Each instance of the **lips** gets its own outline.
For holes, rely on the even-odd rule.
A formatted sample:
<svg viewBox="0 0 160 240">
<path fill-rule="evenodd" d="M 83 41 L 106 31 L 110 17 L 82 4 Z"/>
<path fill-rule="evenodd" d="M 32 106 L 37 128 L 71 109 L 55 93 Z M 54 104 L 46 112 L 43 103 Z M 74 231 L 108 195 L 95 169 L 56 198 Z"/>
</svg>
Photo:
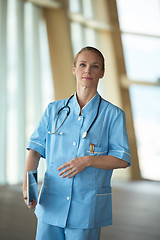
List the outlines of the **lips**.
<svg viewBox="0 0 160 240">
<path fill-rule="evenodd" d="M 82 77 L 83 79 L 88 80 L 92 80 L 92 78 L 90 77 Z"/>
</svg>

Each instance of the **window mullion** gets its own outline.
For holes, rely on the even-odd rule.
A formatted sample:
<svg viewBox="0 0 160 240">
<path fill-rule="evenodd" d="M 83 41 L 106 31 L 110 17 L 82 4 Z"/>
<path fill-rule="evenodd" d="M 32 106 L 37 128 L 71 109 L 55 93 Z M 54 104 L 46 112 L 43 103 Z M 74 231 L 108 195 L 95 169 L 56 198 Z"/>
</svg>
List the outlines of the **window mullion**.
<svg viewBox="0 0 160 240">
<path fill-rule="evenodd" d="M 0 1 L 0 107 L 1 111 L 0 124 L 1 128 L 0 133 L 1 131 L 0 138 L 0 155 L 1 153 L 0 162 L 0 184 L 5 184 L 6 182 L 6 135 L 6 108 L 7 104 L 6 95 L 6 60 L 6 51 L 7 27 L 7 1 Z"/>
</svg>

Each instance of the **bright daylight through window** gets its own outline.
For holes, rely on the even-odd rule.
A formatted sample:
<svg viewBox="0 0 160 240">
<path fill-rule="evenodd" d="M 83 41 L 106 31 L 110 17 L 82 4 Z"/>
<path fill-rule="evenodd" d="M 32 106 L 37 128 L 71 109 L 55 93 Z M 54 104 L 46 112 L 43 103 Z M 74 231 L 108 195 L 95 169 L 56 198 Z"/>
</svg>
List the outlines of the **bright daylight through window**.
<svg viewBox="0 0 160 240">
<path fill-rule="evenodd" d="M 6 143 L 7 141 L 6 172 L 6 177 L 5 181 L 10 184 L 14 184 L 22 181 L 23 177 L 24 165 L 27 151 L 25 149 L 30 136 L 37 124 L 42 114 L 48 103 L 54 100 L 52 73 L 51 72 L 46 26 L 46 25 L 40 8 L 30 3 L 17 0 L 8 1 L 7 14 L 7 81 L 7 91 L 6 95 L 7 107 L 6 112 L 7 126 Z M 40 161 L 39 174 L 39 180 L 41 175 L 44 171 L 44 161 Z"/>
<path fill-rule="evenodd" d="M 160 180 L 160 150 L 159 146 L 160 140 L 160 68 L 160 0 L 117 0 L 120 24 L 122 35 L 122 39 L 127 75 L 128 79 L 135 82 L 130 85 L 130 92 L 136 137 L 140 167 L 142 178 L 153 180 Z M 134 162 L 134 155 L 133 160 Z"/>
</svg>

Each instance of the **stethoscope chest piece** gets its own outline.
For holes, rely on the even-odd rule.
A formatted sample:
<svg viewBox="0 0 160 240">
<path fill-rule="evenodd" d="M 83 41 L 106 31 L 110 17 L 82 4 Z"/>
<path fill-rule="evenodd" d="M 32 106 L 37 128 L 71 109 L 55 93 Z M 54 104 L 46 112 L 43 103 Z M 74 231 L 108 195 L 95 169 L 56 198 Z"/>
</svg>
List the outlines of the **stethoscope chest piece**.
<svg viewBox="0 0 160 240">
<path fill-rule="evenodd" d="M 87 134 L 87 132 L 84 132 L 82 136 L 83 139 L 86 138 Z"/>
</svg>

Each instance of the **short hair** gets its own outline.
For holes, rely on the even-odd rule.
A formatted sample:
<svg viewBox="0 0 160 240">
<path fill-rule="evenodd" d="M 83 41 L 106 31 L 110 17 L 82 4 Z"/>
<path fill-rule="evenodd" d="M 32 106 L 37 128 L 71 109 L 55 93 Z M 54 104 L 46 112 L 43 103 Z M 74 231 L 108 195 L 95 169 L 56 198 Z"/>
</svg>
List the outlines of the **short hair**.
<svg viewBox="0 0 160 240">
<path fill-rule="evenodd" d="M 100 56 L 100 57 L 102 61 L 102 67 L 103 71 L 105 68 L 105 62 L 103 54 L 96 48 L 88 46 L 87 46 L 83 48 L 76 54 L 76 55 L 74 59 L 73 65 L 76 66 L 77 59 L 79 55 L 83 52 L 87 51 L 91 51 L 95 53 L 99 56 Z"/>
</svg>

